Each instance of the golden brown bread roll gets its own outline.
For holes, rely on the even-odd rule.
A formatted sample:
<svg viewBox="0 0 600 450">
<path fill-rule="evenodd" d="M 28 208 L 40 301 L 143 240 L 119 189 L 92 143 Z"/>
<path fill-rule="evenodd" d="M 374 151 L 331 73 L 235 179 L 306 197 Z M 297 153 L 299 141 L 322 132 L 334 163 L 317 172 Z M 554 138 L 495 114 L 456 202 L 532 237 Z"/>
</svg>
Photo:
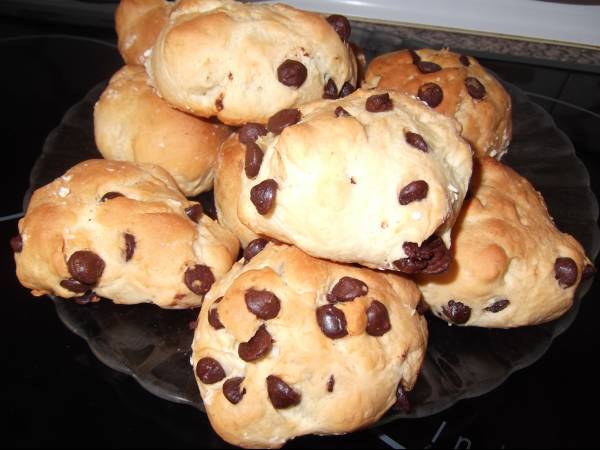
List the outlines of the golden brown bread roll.
<svg viewBox="0 0 600 450">
<path fill-rule="evenodd" d="M 394 91 L 367 90 L 359 89 L 347 97 L 336 100 L 323 100 L 304 105 L 297 110 L 285 110 L 269 120 L 268 133 L 244 144 L 247 162 L 241 177 L 241 187 L 237 211 L 240 221 L 253 232 L 295 245 L 312 256 L 379 269 L 397 270 L 407 273 L 422 271 L 433 273 L 445 270 L 449 261 L 450 231 L 461 207 L 471 175 L 472 155 L 470 147 L 460 136 L 456 122 L 432 110 L 410 96 Z"/>
<path fill-rule="evenodd" d="M 214 281 L 228 272 L 238 253 L 238 242 L 234 236 L 202 212 L 200 205 L 189 201 L 179 192 L 171 176 L 158 166 L 101 160 L 89 160 L 76 165 L 59 178 L 34 192 L 24 217 L 19 222 L 19 247 L 15 253 L 17 275 L 21 283 L 37 296 L 49 293 L 78 300 L 91 291 L 121 304 L 154 303 L 165 308 L 182 308 L 200 305 L 204 296 Z"/>
<path fill-rule="evenodd" d="M 492 158 L 482 158 L 476 165 L 471 188 L 473 196 L 467 201 L 454 228 L 452 250 L 454 261 L 446 273 L 434 277 L 422 275 L 417 278 L 425 300 L 435 315 L 452 323 L 469 326 L 504 328 L 532 325 L 552 320 L 566 312 L 571 306 L 576 289 L 584 274 L 593 269 L 580 244 L 571 236 L 558 230 L 548 212 L 544 200 L 528 181 L 511 169 Z"/>
<path fill-rule="evenodd" d="M 405 410 L 409 407 L 406 395 L 416 381 L 426 351 L 427 323 L 416 311 L 421 295 L 413 282 L 400 276 L 315 259 L 294 247 L 270 243 L 250 260 L 237 262 L 227 276 L 214 285 L 202 308 L 192 346 L 192 358 L 202 398 L 212 426 L 227 442 L 247 448 L 273 448 L 282 446 L 286 440 L 308 433 L 329 434 L 346 433 L 375 422 L 395 403 Z"/>
<path fill-rule="evenodd" d="M 174 178 L 182 192 L 187 196 L 193 196 L 212 188 L 215 161 L 218 147 L 232 133 L 229 127 L 192 116 L 172 108 L 156 94 L 148 82 L 147 76 L 142 66 L 125 66 L 112 77 L 108 86 L 94 107 L 94 127 L 96 143 L 100 152 L 106 159 L 156 164 L 168 171 Z"/>
<path fill-rule="evenodd" d="M 231 125 L 241 125 L 247 122 L 265 123 L 270 116 L 280 110 L 321 98 L 325 93 L 326 86 L 334 97 L 344 88 L 348 92 L 356 87 L 356 60 L 346 40 L 350 30 L 348 24 L 341 35 L 321 15 L 303 11 L 281 4 L 243 3 L 231 0 L 182 0 L 176 4 L 170 15 L 168 24 L 160 33 L 146 66 L 153 84 L 162 97 L 181 110 L 203 117 L 215 116 L 224 123 Z"/>
<path fill-rule="evenodd" d="M 410 50 L 403 50 L 379 56 L 370 63 L 366 76 L 366 86 L 387 89 L 395 89 L 416 96 L 439 112 L 457 120 L 462 125 L 462 135 L 471 145 L 477 156 L 491 156 L 499 159 L 506 153 L 512 134 L 511 99 L 501 84 L 481 66 L 475 58 L 442 50 L 421 49 L 416 51 Z"/>
<path fill-rule="evenodd" d="M 115 14 L 115 26 L 118 37 L 118 49 L 126 64 L 133 65 L 143 65 L 159 33 L 166 23 L 173 4 L 164 0 L 121 0 Z"/>
</svg>

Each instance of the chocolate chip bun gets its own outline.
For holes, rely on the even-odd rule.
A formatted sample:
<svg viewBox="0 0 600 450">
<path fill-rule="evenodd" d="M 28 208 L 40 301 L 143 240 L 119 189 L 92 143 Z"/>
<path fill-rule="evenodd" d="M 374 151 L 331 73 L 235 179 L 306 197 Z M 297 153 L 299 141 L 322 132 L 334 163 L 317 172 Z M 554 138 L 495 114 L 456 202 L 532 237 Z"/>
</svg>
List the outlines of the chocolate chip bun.
<svg viewBox="0 0 600 450">
<path fill-rule="evenodd" d="M 230 136 L 223 144 L 219 150 L 215 167 L 214 190 L 214 199 L 219 223 L 233 233 L 240 241 L 244 249 L 253 240 L 260 237 L 239 221 L 237 212 L 241 187 L 241 176 L 244 172 L 245 158 L 245 147 L 241 145 L 237 133 Z M 266 129 L 259 125 L 254 125 L 259 129 L 264 129 L 266 134 Z M 249 128 L 247 125 L 245 129 Z"/>
<path fill-rule="evenodd" d="M 239 220 L 255 233 L 293 244 L 313 256 L 348 263 L 357 263 L 371 268 L 396 270 L 406 273 L 420 272 L 437 273 L 446 269 L 449 263 L 450 230 L 462 204 L 471 174 L 472 154 L 469 146 L 459 135 L 456 122 L 434 111 L 409 96 L 394 92 L 358 90 L 347 97 L 334 101 L 321 101 L 278 113 L 268 121 L 268 134 L 255 138 L 242 127 L 240 134 L 246 153 L 238 210 Z"/>
<path fill-rule="evenodd" d="M 437 111 L 457 120 L 462 125 L 462 135 L 472 146 L 477 156 L 491 156 L 499 159 L 506 153 L 512 134 L 511 98 L 500 83 L 481 66 L 475 58 L 442 50 L 421 49 L 421 50 L 403 50 L 379 56 L 370 63 L 366 75 L 366 84 L 370 87 L 377 87 L 383 89 L 396 89 L 417 97 Z"/>
<path fill-rule="evenodd" d="M 484 158 L 477 164 L 472 187 L 473 197 L 467 201 L 453 232 L 453 249 L 454 261 L 447 272 L 436 277 L 420 275 L 417 279 L 426 301 L 435 315 L 454 324 L 472 326 L 506 328 L 537 324 L 557 318 L 571 307 L 575 291 L 582 278 L 595 272 L 581 246 L 573 237 L 558 230 L 549 215 L 542 197 L 529 182 L 512 170 L 491 158 Z"/>
<path fill-rule="evenodd" d="M 241 125 L 247 122 L 265 123 L 270 116 L 280 110 L 321 98 L 325 95 L 334 97 L 352 92 L 356 84 L 356 62 L 347 40 L 350 33 L 350 23 L 341 16 L 331 16 L 329 22 L 318 14 L 301 11 L 283 4 L 267 4 L 243 3 L 231 0 L 181 0 L 173 9 L 168 23 L 159 36 L 146 65 L 154 86 L 168 102 L 180 109 L 202 117 L 217 116 L 224 124 Z"/>
<path fill-rule="evenodd" d="M 270 243 L 260 252 L 235 264 L 231 272 L 213 286 L 202 308 L 192 346 L 192 361 L 203 401 L 212 426 L 223 439 L 235 445 L 250 448 L 277 448 L 290 438 L 305 434 L 338 434 L 348 432 L 375 422 L 394 404 L 404 410 L 410 409 L 406 394 L 414 385 L 426 351 L 427 323 L 416 311 L 421 295 L 412 281 L 393 274 L 386 274 L 312 258 L 294 247 Z"/>
<path fill-rule="evenodd" d="M 96 143 L 101 154 L 107 159 L 113 160 L 155 164 L 161 166 L 172 175 L 181 191 L 187 196 L 193 196 L 213 188 L 214 166 L 219 145 L 231 134 L 231 129 L 227 126 L 188 115 L 171 107 L 157 95 L 149 84 L 143 66 L 125 66 L 115 74 L 95 106 L 94 115 L 94 128 Z"/>
<path fill-rule="evenodd" d="M 154 303 L 165 308 L 182 308 L 200 305 L 204 296 L 214 282 L 229 270 L 238 253 L 238 243 L 233 235 L 202 213 L 200 204 L 188 201 L 179 191 L 173 179 L 158 166 L 101 160 L 89 160 L 75 166 L 56 180 L 34 192 L 24 218 L 19 221 L 19 235 L 13 239 L 18 279 L 36 296 L 52 294 L 81 301 L 88 301 L 90 291 L 121 304 Z"/>
<path fill-rule="evenodd" d="M 115 26 L 118 39 L 118 50 L 127 65 L 143 65 L 158 35 L 167 22 L 173 3 L 163 0 L 121 0 L 115 12 Z"/>
</svg>

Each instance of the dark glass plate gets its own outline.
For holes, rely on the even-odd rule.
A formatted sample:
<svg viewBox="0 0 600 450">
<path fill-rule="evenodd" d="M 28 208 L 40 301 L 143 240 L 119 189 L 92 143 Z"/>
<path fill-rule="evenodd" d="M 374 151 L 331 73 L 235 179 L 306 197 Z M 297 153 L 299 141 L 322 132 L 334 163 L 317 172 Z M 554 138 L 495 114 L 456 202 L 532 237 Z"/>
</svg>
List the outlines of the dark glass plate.
<svg viewBox="0 0 600 450">
<path fill-rule="evenodd" d="M 96 356 L 108 366 L 132 376 L 147 390 L 162 398 L 203 408 L 190 364 L 190 346 L 193 333 L 188 324 L 197 317 L 197 311 L 167 311 L 151 305 L 117 306 L 108 301 L 85 305 L 54 298 L 58 315 L 68 328 L 85 339 Z M 511 330 L 494 330 L 452 327 L 434 317 L 428 317 L 430 328 L 430 342 L 422 373 L 411 396 L 414 411 L 407 417 L 418 418 L 442 411 L 461 399 L 482 395 L 500 385 L 512 372 L 530 365 L 543 355 L 556 337 L 569 327 L 577 314 L 581 297 L 590 287 L 590 280 L 580 287 L 573 308 L 560 319 L 548 324 Z M 507 156 L 504 161 L 530 180 L 542 193 L 559 228 L 575 236 L 582 243 L 591 259 L 596 257 L 600 244 L 600 233 L 597 226 L 598 204 L 589 186 L 589 176 L 583 164 L 577 159 L 572 145 L 544 110 L 530 101 L 525 94 L 510 84 L 506 84 L 514 104 L 514 138 Z M 104 83 L 93 88 L 84 99 L 69 110 L 58 127 L 48 136 L 43 151 L 31 174 L 31 189 L 35 189 L 51 181 L 82 160 L 100 157 L 93 139 L 93 105 L 105 87 Z M 407 415 L 390 412 L 383 418 L 384 423 Z"/>
</svg>

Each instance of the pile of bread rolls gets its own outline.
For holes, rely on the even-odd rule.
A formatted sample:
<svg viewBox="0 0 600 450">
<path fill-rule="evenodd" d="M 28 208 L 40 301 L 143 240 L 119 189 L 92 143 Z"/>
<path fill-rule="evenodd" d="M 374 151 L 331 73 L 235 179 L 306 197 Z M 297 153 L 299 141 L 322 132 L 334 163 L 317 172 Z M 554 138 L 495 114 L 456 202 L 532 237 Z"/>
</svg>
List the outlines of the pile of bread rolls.
<svg viewBox="0 0 600 450">
<path fill-rule="evenodd" d="M 375 58 L 365 70 L 364 54 L 350 41 L 351 25 L 342 15 L 325 17 L 280 4 L 251 4 L 228 0 L 122 0 L 115 15 L 120 50 L 126 65 L 114 75 L 95 107 L 95 138 L 104 160 L 86 160 L 34 193 L 12 243 L 19 281 L 36 295 L 52 294 L 81 303 L 110 299 L 116 304 L 154 303 L 163 308 L 202 307 L 192 345 L 193 368 L 210 421 L 217 432 L 230 443 L 249 448 L 278 447 L 299 434 L 342 434 L 376 422 L 392 406 L 409 412 L 408 393 L 414 385 L 426 352 L 428 333 L 425 311 L 456 325 L 505 328 L 536 324 L 554 319 L 570 309 L 578 283 L 595 271 L 579 242 L 556 228 L 540 194 L 522 177 L 498 161 L 508 150 L 511 137 L 511 99 L 500 83 L 473 58 L 445 50 L 402 50 Z M 213 188 L 218 220 L 207 217 L 199 203 L 187 199 Z"/>
</svg>

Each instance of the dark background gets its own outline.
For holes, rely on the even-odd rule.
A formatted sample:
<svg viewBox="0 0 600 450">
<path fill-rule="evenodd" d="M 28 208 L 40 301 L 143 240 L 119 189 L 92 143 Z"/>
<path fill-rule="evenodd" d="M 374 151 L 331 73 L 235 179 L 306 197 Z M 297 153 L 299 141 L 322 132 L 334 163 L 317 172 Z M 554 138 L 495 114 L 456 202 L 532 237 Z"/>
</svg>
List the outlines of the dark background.
<svg viewBox="0 0 600 450">
<path fill-rule="evenodd" d="M 5 244 L 0 260 L 4 294 L 0 344 L 3 348 L 0 387 L 2 442 L 3 446 L 222 447 L 227 445 L 212 432 L 205 416 L 194 409 L 164 401 L 146 392 L 132 379 L 102 365 L 91 352 L 84 341 L 67 330 L 58 319 L 52 302 L 46 298 L 33 298 L 16 280 L 8 239 L 17 232 L 16 220 L 0 222 L 0 237 Z M 596 282 L 583 300 L 576 322 L 557 339 L 544 357 L 532 366 L 513 374 L 500 388 L 480 398 L 460 402 L 451 409 L 431 418 L 398 422 L 376 430 L 358 432 L 345 437 L 299 438 L 287 446 L 291 448 L 390 448 L 375 435 L 382 431 L 407 447 L 426 447 L 441 429 L 434 447 L 566 447 L 595 446 L 598 397 L 596 358 L 600 290 Z M 123 64 L 114 46 L 115 38 L 112 28 L 71 25 L 52 18 L 25 18 L 0 14 L 0 85 L 2 89 L 1 152 L 2 182 L 0 217 L 21 211 L 23 197 L 29 185 L 29 172 L 40 153 L 45 137 L 60 121 L 63 114 L 98 82 L 107 79 Z M 571 104 L 558 103 L 535 95 L 530 97 L 547 109 L 573 142 L 578 155 L 590 172 L 593 190 L 598 197 L 600 166 L 600 76 L 598 70 L 512 62 L 509 58 L 490 55 L 481 62 L 526 91 Z"/>
</svg>

